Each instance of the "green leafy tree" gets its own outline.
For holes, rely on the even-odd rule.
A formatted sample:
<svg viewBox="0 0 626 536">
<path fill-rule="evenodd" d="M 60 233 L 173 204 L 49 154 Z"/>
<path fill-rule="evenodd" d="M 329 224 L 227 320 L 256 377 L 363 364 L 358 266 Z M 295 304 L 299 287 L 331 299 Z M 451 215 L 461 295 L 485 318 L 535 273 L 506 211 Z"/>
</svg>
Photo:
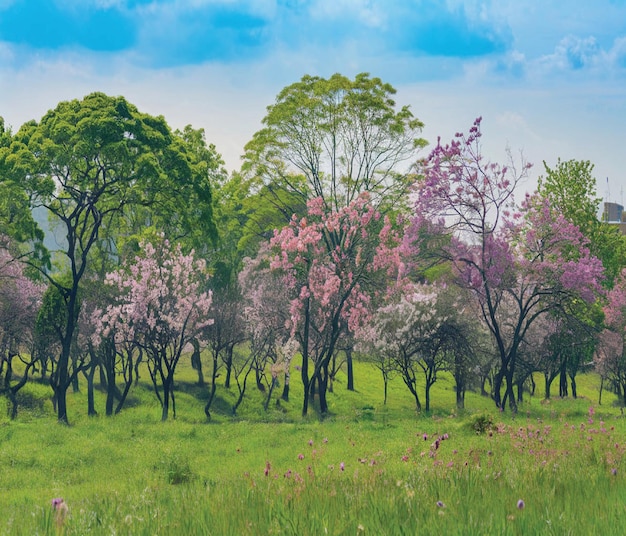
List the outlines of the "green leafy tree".
<svg viewBox="0 0 626 536">
<path fill-rule="evenodd" d="M 62 263 L 62 273 L 69 273 L 69 278 L 60 277 L 56 272 L 44 272 L 62 301 L 65 321 L 58 334 L 61 348 L 53 383 L 59 422 L 68 423 L 66 393 L 72 377 L 70 354 L 79 311 L 78 292 L 96 251 L 103 241 L 111 240 L 111 228 L 115 226 L 119 232 L 168 221 L 164 232 L 173 233 L 179 229 L 181 235 L 194 223 L 200 223 L 209 235 L 214 231 L 211 215 L 209 178 L 200 172 L 193 151 L 188 150 L 181 137 L 173 134 L 163 117 L 154 117 L 140 112 L 122 97 L 113 97 L 94 92 L 81 100 L 63 102 L 45 115 L 39 123 L 32 121 L 22 126 L 11 146 L 11 158 L 15 161 L 14 174 L 19 173 L 21 182 L 31 201 L 31 208 L 43 207 L 55 225 L 62 229 L 67 240 L 57 253 Z M 130 216 L 135 216 L 135 227 L 121 224 Z M 148 214 L 155 219 L 147 218 L 146 206 L 154 209 Z M 111 255 L 116 255 L 115 247 L 110 246 Z M 194 211 L 185 212 L 192 203 Z"/>
<path fill-rule="evenodd" d="M 601 198 L 597 196 L 597 187 L 596 180 L 593 175 L 593 165 L 590 161 L 574 160 L 562 161 L 558 159 L 556 166 L 551 169 L 544 160 L 543 164 L 546 174 L 538 178 L 538 192 L 543 197 L 549 198 L 551 205 L 569 221 L 577 226 L 585 237 L 590 241 L 589 247 L 592 254 L 601 260 L 605 269 L 606 284 L 610 286 L 623 267 L 626 263 L 626 243 L 618 228 L 599 220 L 598 216 L 600 208 Z"/>
<path fill-rule="evenodd" d="M 23 177 L 27 174 L 28 168 L 23 167 L 29 160 L 25 161 L 16 149 L 19 145 L 9 129 L 5 128 L 4 120 L 0 116 L 0 233 L 10 237 L 19 243 L 28 243 L 33 254 L 42 261 L 44 265 L 49 261 L 43 245 L 44 234 L 35 221 L 30 208 L 29 197 L 22 184 Z"/>
<path fill-rule="evenodd" d="M 267 114 L 263 120 L 264 126 L 245 147 L 243 172 L 267 185 L 276 183 L 299 198 L 302 206 L 308 199 L 322 197 L 327 211 L 339 209 L 350 204 L 364 191 L 368 191 L 375 206 L 386 203 L 390 206 L 403 199 L 411 179 L 402 165 L 415 158 L 415 150 L 427 144 L 419 137 L 423 124 L 414 117 L 407 105 L 398 110 L 392 97 L 396 91 L 392 86 L 362 72 L 353 80 L 336 73 L 328 79 L 306 75 L 298 82 L 286 87 L 278 94 L 275 104 L 268 107 Z"/>
</svg>

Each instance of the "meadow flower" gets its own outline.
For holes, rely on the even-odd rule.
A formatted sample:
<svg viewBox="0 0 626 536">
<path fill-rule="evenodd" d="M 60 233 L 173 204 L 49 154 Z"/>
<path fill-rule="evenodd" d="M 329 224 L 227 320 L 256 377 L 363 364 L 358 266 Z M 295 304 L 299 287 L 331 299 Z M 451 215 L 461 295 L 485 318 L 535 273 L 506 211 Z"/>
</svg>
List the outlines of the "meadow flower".
<svg viewBox="0 0 626 536">
<path fill-rule="evenodd" d="M 311 438 L 308 442 L 309 446 L 312 446 L 313 445 L 313 441 Z"/>
<path fill-rule="evenodd" d="M 612 468 L 611 470 L 611 474 L 614 476 L 618 475 L 617 474 L 617 468 Z"/>
<path fill-rule="evenodd" d="M 328 438 L 324 438 L 323 441 L 324 445 L 325 444 L 328 442 Z"/>
<path fill-rule="evenodd" d="M 267 476 L 269 476 L 270 471 L 271 467 L 271 465 L 269 461 L 267 461 L 266 464 L 264 471 L 264 475 Z"/>
<path fill-rule="evenodd" d="M 425 432 L 423 435 L 423 438 L 425 441 L 428 440 L 428 436 Z"/>
<path fill-rule="evenodd" d="M 445 504 L 441 501 L 439 501 L 441 500 L 437 501 L 437 504 L 436 502 L 437 507 L 441 508 L 445 508 Z"/>
<path fill-rule="evenodd" d="M 525 502 L 521 499 L 519 499 L 517 503 L 517 508 L 520 509 L 520 510 L 525 508 Z"/>
<path fill-rule="evenodd" d="M 304 458 L 304 456 L 301 452 L 298 456 L 299 461 L 300 460 L 303 460 Z"/>
<path fill-rule="evenodd" d="M 344 462 L 341 462 L 340 465 L 340 470 L 343 471 L 345 470 L 345 466 Z"/>
<path fill-rule="evenodd" d="M 403 455 L 405 456 L 401 456 L 403 457 L 401 458 L 403 462 L 407 462 L 409 458 L 407 455 Z"/>
<path fill-rule="evenodd" d="M 68 507 L 63 498 L 53 498 L 51 502 L 52 507 L 56 512 L 56 517 L 55 521 L 57 526 L 60 528 L 64 523 L 66 517 L 68 513 Z"/>
</svg>

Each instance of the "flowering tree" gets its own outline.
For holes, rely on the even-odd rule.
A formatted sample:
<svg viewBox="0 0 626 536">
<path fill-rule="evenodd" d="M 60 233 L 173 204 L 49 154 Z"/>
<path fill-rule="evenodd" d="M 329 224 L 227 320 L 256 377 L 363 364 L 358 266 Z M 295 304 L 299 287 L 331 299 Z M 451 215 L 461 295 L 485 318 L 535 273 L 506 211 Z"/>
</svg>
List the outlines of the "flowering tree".
<svg viewBox="0 0 626 536">
<path fill-rule="evenodd" d="M 552 209 L 549 198 L 527 197 L 520 211 L 514 206 L 513 195 L 516 185 L 527 173 L 529 166 L 524 164 L 520 170 L 483 161 L 480 144 L 480 119 L 477 119 L 467 135 L 460 134 L 448 145 L 438 145 L 419 167 L 424 179 L 418 185 L 415 214 L 406 235 L 405 251 L 413 255 L 420 252 L 451 263 L 455 270 L 457 283 L 472 292 L 478 302 L 483 320 L 491 333 L 500 361 L 494 380 L 493 395 L 497 406 L 502 409 L 508 399 L 512 412 L 518 409 L 512 390 L 520 345 L 533 322 L 546 311 L 567 307 L 576 298 L 592 302 L 595 298 L 603 272 L 601 261 L 590 255 L 586 241 L 576 226 Z M 506 391 L 503 399 L 501 389 L 506 380 Z"/>
<path fill-rule="evenodd" d="M 374 353 L 378 353 L 390 360 L 393 370 L 397 371 L 414 398 L 417 411 L 421 410 L 422 406 L 417 389 L 417 377 L 420 361 L 429 353 L 429 346 L 441 324 L 442 320 L 436 309 L 438 293 L 437 286 L 416 284 L 404 292 L 398 293 L 390 299 L 388 304 L 377 308 L 368 321 L 358 332 L 358 338 L 361 342 L 361 347 Z"/>
<path fill-rule="evenodd" d="M 94 321 L 99 322 L 99 327 L 96 331 L 96 343 L 111 336 L 116 344 L 123 345 L 131 341 L 141 347 L 145 353 L 155 393 L 161 404 L 163 421 L 168 419 L 170 400 L 175 417 L 175 404 L 173 384 L 175 370 L 183 351 L 212 321 L 208 316 L 212 300 L 211 292 L 203 290 L 206 285 L 206 274 L 204 261 L 194 259 L 193 252 L 187 255 L 182 252 L 180 245 L 174 246 L 164 239 L 160 244 L 142 243 L 140 254 L 130 263 L 117 271 L 107 274 L 105 281 L 119 292 L 117 299 L 103 311 L 97 311 L 94 315 Z"/>
<path fill-rule="evenodd" d="M 247 328 L 247 338 L 250 345 L 251 365 L 255 367 L 260 381 L 267 377 L 266 370 L 270 368 L 270 379 L 260 385 L 268 391 L 265 403 L 265 410 L 268 407 L 272 392 L 278 381 L 277 374 L 283 372 L 284 384 L 281 399 L 289 401 L 290 379 L 289 365 L 297 349 L 297 343 L 290 336 L 289 321 L 290 300 L 289 294 L 285 292 L 287 285 L 286 275 L 269 267 L 268 259 L 269 251 L 262 249 L 261 254 L 255 259 L 246 258 L 243 269 L 239 275 L 239 282 L 241 286 L 245 304 L 243 312 Z"/>
<path fill-rule="evenodd" d="M 7 249 L 8 241 L 2 236 L 0 242 L 0 377 L 0 392 L 6 395 L 11 403 L 10 416 L 13 420 L 17 415 L 18 402 L 17 397 L 18 391 L 26 384 L 30 370 L 35 366 L 37 359 L 33 351 L 35 321 L 38 310 L 41 305 L 44 286 L 33 281 L 24 275 L 23 266 Z M 18 377 L 14 375 L 14 362 L 17 357 L 25 367 L 22 375 Z"/>
<path fill-rule="evenodd" d="M 289 316 L 287 323 L 290 334 L 298 340 L 302 356 L 301 372 L 304 389 L 303 414 L 307 413 L 310 396 L 316 388 L 319 395 L 320 411 L 325 414 L 328 410 L 326 396 L 329 378 L 329 365 L 344 327 L 353 331 L 364 316 L 369 298 L 364 285 L 373 275 L 377 238 L 376 230 L 378 214 L 369 203 L 369 197 L 366 192 L 347 206 L 332 212 L 325 212 L 323 199 L 318 198 L 308 202 L 308 216 L 300 219 L 294 217 L 288 227 L 276 232 L 270 244 L 273 249 L 269 267 L 283 275 L 284 291 L 289 293 Z M 314 366 L 313 374 L 309 376 L 309 359 Z"/>
<path fill-rule="evenodd" d="M 607 303 L 604 309 L 607 329 L 603 330 L 600 335 L 597 349 L 594 358 L 596 369 L 601 375 L 603 379 L 606 378 L 612 381 L 617 389 L 622 399 L 622 403 L 626 406 L 626 354 L 624 341 L 626 337 L 626 269 L 624 269 L 616 280 L 614 288 L 609 291 L 607 297 Z"/>
</svg>

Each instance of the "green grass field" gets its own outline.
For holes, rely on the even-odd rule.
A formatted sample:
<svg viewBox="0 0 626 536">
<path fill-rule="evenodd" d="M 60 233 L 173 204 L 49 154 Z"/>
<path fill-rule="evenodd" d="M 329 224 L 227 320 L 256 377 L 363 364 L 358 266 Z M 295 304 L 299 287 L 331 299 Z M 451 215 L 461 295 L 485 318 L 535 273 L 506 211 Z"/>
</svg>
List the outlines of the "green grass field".
<svg viewBox="0 0 626 536">
<path fill-rule="evenodd" d="M 329 398 L 332 415 L 322 420 L 314 414 L 304 419 L 300 416 L 301 392 L 297 379 L 292 382 L 291 401 L 262 411 L 263 398 L 253 385 L 236 418 L 229 413 L 236 394 L 219 389 L 211 423 L 206 421 L 202 410 L 207 393 L 194 385 L 194 372 L 184 363 L 177 377 L 177 419 L 160 423 L 160 408 L 147 384 L 134 387 L 128 407 L 117 417 L 87 417 L 85 392 L 70 394 L 70 428 L 55 423 L 48 386 L 32 384 L 25 388 L 17 421 L 0 418 L 0 534 L 216 534 L 375 534 L 621 534 L 626 510 L 626 423 L 613 395 L 604 393 L 602 407 L 597 405 L 599 378 L 589 375 L 579 378 L 579 398 L 545 402 L 528 394 L 517 416 L 497 412 L 490 400 L 468 392 L 465 411 L 456 414 L 451 380 L 444 378 L 433 387 L 433 411 L 428 415 L 415 413 L 411 397 L 398 379 L 391 382 L 387 406 L 382 405 L 382 382 L 376 372 L 361 364 L 356 372 L 356 393 L 345 391 L 345 378 L 339 377 Z M 104 397 L 97 393 L 97 410 L 104 412 Z M 50 501 L 63 497 L 63 506 L 55 510 Z"/>
</svg>

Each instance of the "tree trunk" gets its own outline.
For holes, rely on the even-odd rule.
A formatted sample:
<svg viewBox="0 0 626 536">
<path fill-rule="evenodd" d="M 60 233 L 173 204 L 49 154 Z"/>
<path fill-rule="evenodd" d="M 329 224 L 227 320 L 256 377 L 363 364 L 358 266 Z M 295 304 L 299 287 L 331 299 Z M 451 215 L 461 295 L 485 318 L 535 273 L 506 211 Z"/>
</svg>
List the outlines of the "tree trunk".
<svg viewBox="0 0 626 536">
<path fill-rule="evenodd" d="M 544 372 L 545 388 L 545 398 L 546 400 L 550 399 L 551 395 L 551 386 L 553 379 L 553 377 L 549 374 L 545 374 Z"/>
<path fill-rule="evenodd" d="M 504 409 L 503 404 L 501 391 L 504 378 L 504 368 L 501 368 L 496 374 L 494 378 L 492 393 L 497 408 Z"/>
<path fill-rule="evenodd" d="M 352 348 L 348 348 L 345 353 L 346 353 L 347 377 L 347 391 L 355 391 L 354 384 L 354 376 L 353 363 Z"/>
<path fill-rule="evenodd" d="M 198 341 L 196 339 L 192 339 L 191 343 L 193 344 L 194 350 L 191 357 L 191 364 L 193 369 L 197 371 L 198 377 L 198 386 L 203 387 L 205 384 L 202 367 L 200 348 Z"/>
<path fill-rule="evenodd" d="M 308 374 L 308 353 L 310 313 L 309 308 L 309 297 L 305 301 L 305 313 L 303 337 L 301 341 L 302 359 L 301 376 L 303 384 L 303 401 L 302 416 L 306 416 L 308 411 L 309 401 L 310 380 Z"/>
<path fill-rule="evenodd" d="M 233 356 L 234 347 L 230 345 L 227 349 L 227 353 L 225 361 L 226 371 L 225 384 L 225 388 L 229 389 L 231 384 L 231 383 Z"/>
<path fill-rule="evenodd" d="M 576 379 L 575 375 L 570 375 L 571 383 L 571 388 L 572 396 L 575 400 L 577 397 L 577 388 Z"/>
<path fill-rule="evenodd" d="M 211 388 L 207 402 L 204 409 L 205 414 L 208 420 L 212 419 L 211 418 L 210 409 L 215 396 L 216 390 L 217 385 L 216 384 L 218 364 L 218 356 L 214 352 L 213 357 L 213 366 L 212 373 Z"/>
<path fill-rule="evenodd" d="M 384 389 L 384 399 L 383 404 L 385 405 L 387 404 L 388 392 L 388 379 L 386 375 L 384 374 L 383 373 Z"/>
<path fill-rule="evenodd" d="M 599 392 L 598 406 L 602 404 L 602 397 L 604 381 L 604 377 L 602 375 L 601 378 L 601 382 Z"/>
<path fill-rule="evenodd" d="M 566 366 L 566 361 L 567 360 L 563 359 L 562 364 L 560 368 L 559 387 L 559 395 L 562 399 L 568 396 L 568 386 Z"/>
<path fill-rule="evenodd" d="M 115 395 L 117 387 L 116 386 L 116 380 L 115 367 L 114 363 L 115 359 L 113 357 L 113 363 L 112 367 L 110 362 L 106 368 L 107 384 L 107 392 L 105 407 L 105 413 L 108 417 L 113 415 Z"/>
<path fill-rule="evenodd" d="M 290 379 L 290 375 L 289 371 L 286 371 L 284 375 L 284 384 L 281 399 L 287 402 L 289 401 L 289 392 L 290 384 L 289 386 Z"/>
<path fill-rule="evenodd" d="M 94 389 L 94 378 L 96 370 L 96 365 L 92 364 L 89 370 L 85 374 L 87 381 L 87 387 L 88 409 L 88 416 L 97 416 L 97 412 L 95 408 Z"/>
<path fill-rule="evenodd" d="M 328 382 L 328 364 L 324 365 L 324 370 L 319 370 L 317 374 L 318 394 L 319 398 L 320 412 L 323 415 L 327 414 L 328 410 L 327 398 L 326 398 Z"/>
<path fill-rule="evenodd" d="M 514 385 L 513 375 L 514 373 L 513 368 L 514 367 L 510 366 L 510 370 L 507 371 L 506 376 L 506 395 L 509 402 L 509 407 L 512 413 L 516 414 L 518 410 L 516 399 L 513 389 Z M 504 408 L 504 404 L 502 407 Z"/>
<path fill-rule="evenodd" d="M 169 381 L 166 379 L 163 383 L 163 389 L 162 412 L 162 416 L 161 421 L 163 422 L 167 421 L 169 413 L 170 392 L 170 388 Z"/>
</svg>

